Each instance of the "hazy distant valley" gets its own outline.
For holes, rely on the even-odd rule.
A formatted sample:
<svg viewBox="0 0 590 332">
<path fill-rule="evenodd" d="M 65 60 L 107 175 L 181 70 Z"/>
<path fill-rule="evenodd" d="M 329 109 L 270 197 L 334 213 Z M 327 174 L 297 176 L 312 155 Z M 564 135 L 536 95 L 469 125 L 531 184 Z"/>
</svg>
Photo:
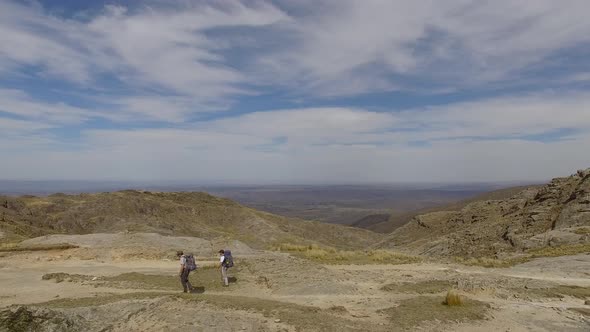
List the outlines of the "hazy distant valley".
<svg viewBox="0 0 590 332">
<path fill-rule="evenodd" d="M 443 208 L 500 188 L 515 186 L 512 183 L 454 184 L 414 184 L 380 185 L 247 185 L 235 186 L 229 185 L 219 186 L 172 183 L 165 184 L 159 183 L 109 182 L 78 181 L 0 181 L 0 194 L 16 196 L 25 195 L 34 195 L 45 196 L 57 193 L 71 194 L 105 192 L 130 189 L 170 192 L 177 191 L 202 191 L 217 196 L 227 198 L 249 207 L 287 217 L 367 228 L 380 232 L 388 232 L 408 221 L 416 214 L 432 209 Z"/>
</svg>

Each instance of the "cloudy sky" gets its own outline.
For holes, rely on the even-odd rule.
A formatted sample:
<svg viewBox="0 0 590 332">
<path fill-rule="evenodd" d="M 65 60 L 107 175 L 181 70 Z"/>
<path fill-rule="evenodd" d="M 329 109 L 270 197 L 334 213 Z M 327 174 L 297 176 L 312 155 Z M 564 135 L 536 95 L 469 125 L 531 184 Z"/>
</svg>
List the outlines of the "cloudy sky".
<svg viewBox="0 0 590 332">
<path fill-rule="evenodd" d="M 441 182 L 539 180 L 568 174 L 590 166 L 590 4 L 588 0 L 447 0 L 398 1 L 390 0 L 164 1 L 30 1 L 0 0 L 0 179 L 65 179 L 263 183 L 337 183 L 434 181 Z"/>
</svg>

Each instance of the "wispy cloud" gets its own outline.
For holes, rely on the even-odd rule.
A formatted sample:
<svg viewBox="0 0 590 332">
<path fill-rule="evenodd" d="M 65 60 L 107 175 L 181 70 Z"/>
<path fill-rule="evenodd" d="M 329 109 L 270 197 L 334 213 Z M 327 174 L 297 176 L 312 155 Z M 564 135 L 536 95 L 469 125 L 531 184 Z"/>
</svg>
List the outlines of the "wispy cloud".
<svg viewBox="0 0 590 332">
<path fill-rule="evenodd" d="M 4 89 L 0 89 L 0 111 L 6 113 L 26 119 L 30 119 L 43 122 L 54 126 L 58 124 L 64 124 L 80 123 L 94 116 L 98 116 L 99 114 L 90 110 L 76 107 L 60 102 L 53 102 L 41 101 L 34 98 L 21 90 Z"/>
<path fill-rule="evenodd" d="M 295 82 L 309 92 L 318 87 L 320 93 L 326 91 L 330 94 L 389 90 L 415 88 L 407 78 L 437 86 L 467 87 L 518 77 L 530 66 L 557 52 L 582 44 L 590 48 L 590 23 L 583 17 L 590 6 L 586 1 L 537 1 L 533 2 L 505 0 L 481 3 L 469 1 L 370 1 L 331 1 L 324 10 L 298 18 L 291 26 L 293 43 L 261 58 L 262 64 L 271 66 L 280 73 L 283 83 Z"/>
<path fill-rule="evenodd" d="M 0 66 L 5 72 L 30 68 L 37 75 L 46 75 L 90 86 L 108 89 L 109 82 L 116 81 L 124 83 L 132 91 L 156 91 L 160 94 L 181 95 L 188 96 L 202 103 L 218 103 L 220 99 L 246 91 L 238 84 L 247 82 L 247 77 L 227 62 L 221 52 L 231 46 L 224 41 L 207 36 L 208 31 L 234 27 L 254 27 L 270 25 L 287 17 L 280 10 L 269 4 L 247 6 L 237 1 L 227 2 L 226 7 L 203 4 L 173 8 L 167 6 L 156 9 L 148 7 L 139 8 L 132 12 L 121 6 L 108 6 L 98 15 L 87 20 L 79 20 L 60 18 L 44 12 L 42 8 L 20 5 L 9 1 L 0 3 Z M 109 80 L 105 83 L 98 82 L 106 76 Z"/>
<path fill-rule="evenodd" d="M 537 180 L 551 174 L 557 175 L 585 165 L 589 160 L 583 149 L 590 141 L 590 96 L 584 93 L 561 96 L 549 94 L 486 100 L 468 103 L 455 103 L 444 106 L 391 112 L 377 112 L 356 108 L 312 108 L 268 111 L 194 123 L 188 128 L 106 129 L 95 129 L 82 131 L 81 148 L 72 152 L 67 147 L 51 151 L 52 164 L 69 169 L 76 167 L 79 177 L 103 174 L 98 177 L 116 174 L 128 178 L 192 179 L 198 181 L 221 179 L 240 181 L 280 181 L 285 182 L 326 181 L 330 182 L 399 181 Z M 565 139 L 541 139 L 565 129 Z M 18 159 L 24 163 L 29 157 Z"/>
</svg>

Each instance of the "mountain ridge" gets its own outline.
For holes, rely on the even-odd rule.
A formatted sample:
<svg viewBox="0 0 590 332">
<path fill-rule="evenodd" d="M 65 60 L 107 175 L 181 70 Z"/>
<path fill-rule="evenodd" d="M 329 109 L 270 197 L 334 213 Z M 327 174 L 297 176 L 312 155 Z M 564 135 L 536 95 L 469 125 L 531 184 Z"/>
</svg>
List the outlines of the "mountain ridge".
<svg viewBox="0 0 590 332">
<path fill-rule="evenodd" d="M 483 257 L 495 257 L 548 247 L 590 243 L 590 168 L 581 170 L 568 177 L 555 178 L 546 185 L 528 188 L 507 199 L 499 200 L 476 201 L 467 205 L 458 211 L 440 211 L 416 216 L 407 224 L 397 229 L 376 247 L 386 248 L 403 248 L 416 253 L 434 256 Z"/>
<path fill-rule="evenodd" d="M 401 213 L 393 213 L 388 215 L 382 214 L 369 215 L 356 221 L 351 226 L 367 229 L 380 233 L 389 233 L 411 221 L 414 217 L 425 214 L 440 211 L 457 211 L 469 204 L 477 201 L 496 200 L 508 198 L 526 189 L 539 186 L 537 185 L 525 185 L 503 188 L 481 193 L 475 196 L 455 202 L 445 204 Z"/>
<path fill-rule="evenodd" d="M 380 236 L 370 231 L 337 225 L 332 225 L 283 217 L 245 207 L 230 200 L 199 192 L 153 192 L 133 190 L 125 190 L 111 193 L 69 195 L 63 194 L 54 194 L 46 197 L 26 196 L 16 197 L 0 196 L 0 228 L 5 238 L 20 239 L 50 234 L 77 234 L 131 232 L 153 232 L 165 235 L 176 235 L 191 236 L 209 239 L 221 237 L 234 238 L 254 247 L 265 247 L 284 242 L 318 244 L 337 247 L 363 248 L 377 240 Z"/>
</svg>

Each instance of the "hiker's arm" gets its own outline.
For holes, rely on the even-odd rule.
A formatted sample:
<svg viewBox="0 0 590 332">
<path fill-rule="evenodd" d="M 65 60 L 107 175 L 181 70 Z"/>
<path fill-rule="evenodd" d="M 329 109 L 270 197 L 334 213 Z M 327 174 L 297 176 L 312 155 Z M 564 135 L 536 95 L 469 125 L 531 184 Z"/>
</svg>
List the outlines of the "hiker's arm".
<svg viewBox="0 0 590 332">
<path fill-rule="evenodd" d="M 183 271 L 185 266 L 183 265 L 185 264 L 181 264 L 180 267 L 179 275 L 181 275 Z"/>
</svg>

